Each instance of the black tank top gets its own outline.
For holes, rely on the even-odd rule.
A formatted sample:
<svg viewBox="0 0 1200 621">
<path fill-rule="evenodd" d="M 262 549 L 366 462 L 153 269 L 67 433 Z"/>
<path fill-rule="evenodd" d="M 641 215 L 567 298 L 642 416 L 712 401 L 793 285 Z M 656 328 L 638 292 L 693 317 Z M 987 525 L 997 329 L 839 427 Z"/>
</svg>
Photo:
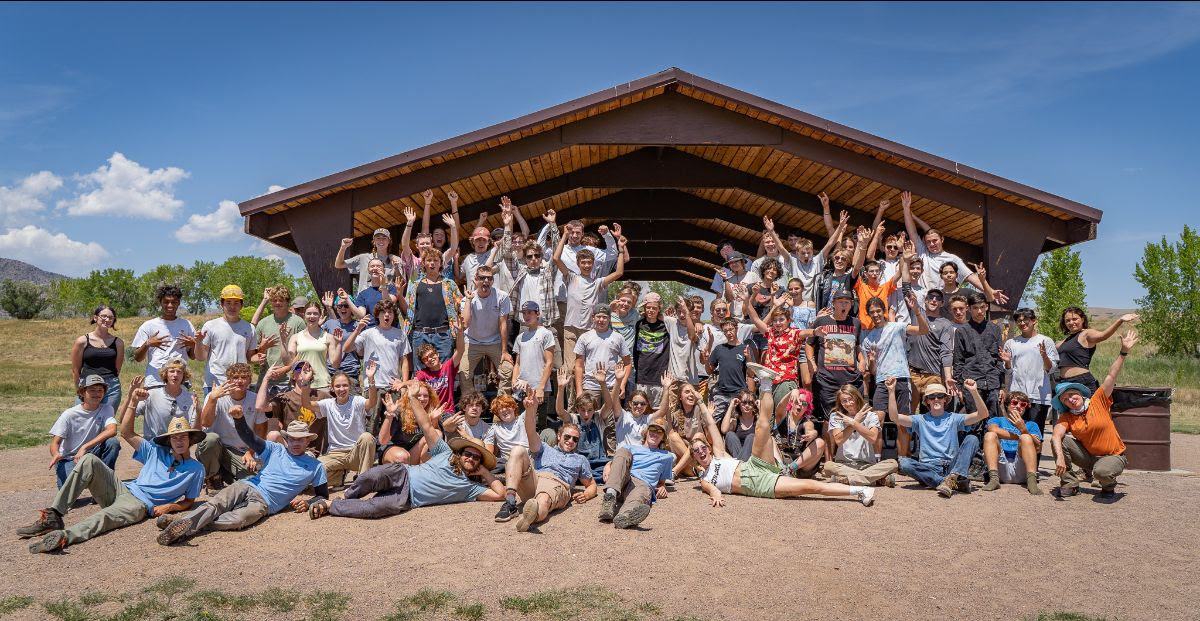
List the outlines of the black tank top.
<svg viewBox="0 0 1200 621">
<path fill-rule="evenodd" d="M 90 336 L 84 334 L 85 346 L 82 353 L 81 378 L 94 374 L 109 379 L 117 376 L 117 370 L 116 365 L 117 359 L 116 336 L 109 347 L 98 347 L 92 346 Z"/>
<path fill-rule="evenodd" d="M 1076 333 L 1065 338 L 1062 344 L 1058 349 L 1059 357 L 1059 367 L 1063 368 L 1076 367 L 1086 369 L 1090 369 L 1090 362 L 1097 347 L 1084 348 L 1079 342 L 1078 338 L 1081 333 Z"/>
</svg>

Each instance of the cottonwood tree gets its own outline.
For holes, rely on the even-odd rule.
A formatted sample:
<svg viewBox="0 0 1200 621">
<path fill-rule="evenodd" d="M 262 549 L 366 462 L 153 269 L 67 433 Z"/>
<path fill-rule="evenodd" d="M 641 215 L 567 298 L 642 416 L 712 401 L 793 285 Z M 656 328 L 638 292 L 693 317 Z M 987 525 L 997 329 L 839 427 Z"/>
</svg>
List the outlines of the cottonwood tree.
<svg viewBox="0 0 1200 621">
<path fill-rule="evenodd" d="M 1186 224 L 1178 242 L 1169 244 L 1165 236 L 1156 244 L 1147 242 L 1141 262 L 1135 265 L 1134 277 L 1146 291 L 1146 295 L 1136 300 L 1140 308 L 1139 333 L 1157 345 L 1159 354 L 1200 356 L 1200 242 L 1200 235 Z"/>
<path fill-rule="evenodd" d="M 1059 320 L 1064 309 L 1074 306 L 1086 310 L 1086 302 L 1085 287 L 1082 276 L 1080 254 L 1067 247 L 1063 247 L 1043 255 L 1030 278 L 1030 282 L 1035 291 L 1032 297 L 1039 318 L 1038 331 L 1057 341 L 1065 336 L 1060 329 Z"/>
</svg>

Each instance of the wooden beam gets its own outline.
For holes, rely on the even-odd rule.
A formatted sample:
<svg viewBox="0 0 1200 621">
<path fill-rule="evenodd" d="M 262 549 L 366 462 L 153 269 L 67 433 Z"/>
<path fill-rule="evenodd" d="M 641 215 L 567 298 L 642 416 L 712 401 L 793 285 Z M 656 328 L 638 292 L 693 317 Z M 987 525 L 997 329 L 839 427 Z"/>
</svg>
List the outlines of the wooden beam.
<svg viewBox="0 0 1200 621">
<path fill-rule="evenodd" d="M 1003 291 L 1009 298 L 1008 309 L 1016 309 L 1023 295 L 1025 288 L 1039 255 L 1047 241 L 1047 226 L 1052 218 L 1042 213 L 1018 207 L 1002 201 L 994 201 L 990 198 L 985 202 L 987 213 L 984 228 L 985 245 L 984 250 L 988 270 L 987 277 L 992 287 Z"/>
<path fill-rule="evenodd" d="M 668 269 L 674 270 L 679 269 L 689 269 L 699 272 L 714 272 L 718 268 L 717 264 L 704 260 L 703 265 L 695 263 L 679 256 L 671 257 L 638 257 L 634 256 L 628 265 L 627 269 L 651 270 Z"/>
<path fill-rule="evenodd" d="M 657 145 L 696 144 L 717 145 L 779 145 L 784 129 L 704 103 L 674 92 L 667 93 L 563 126 L 562 139 L 567 144 L 634 144 Z"/>
<path fill-rule="evenodd" d="M 690 220 L 717 218 L 753 230 L 762 230 L 762 220 L 731 207 L 676 190 L 623 190 L 561 211 L 559 217 L 572 219 L 583 213 L 600 217 L 605 220 L 626 221 Z"/>
<path fill-rule="evenodd" d="M 634 270 L 626 273 L 623 280 L 655 281 L 675 281 L 683 283 L 703 291 L 708 291 L 711 284 L 711 280 L 689 272 L 666 270 Z"/>
<path fill-rule="evenodd" d="M 350 193 L 338 193 L 321 200 L 319 204 L 309 205 L 305 208 L 289 210 L 283 213 L 296 246 L 302 249 L 300 253 L 307 273 L 316 292 L 335 291 L 339 288 L 350 289 L 350 276 L 348 271 L 334 268 L 333 263 L 343 237 L 352 237 L 353 225 Z"/>
</svg>

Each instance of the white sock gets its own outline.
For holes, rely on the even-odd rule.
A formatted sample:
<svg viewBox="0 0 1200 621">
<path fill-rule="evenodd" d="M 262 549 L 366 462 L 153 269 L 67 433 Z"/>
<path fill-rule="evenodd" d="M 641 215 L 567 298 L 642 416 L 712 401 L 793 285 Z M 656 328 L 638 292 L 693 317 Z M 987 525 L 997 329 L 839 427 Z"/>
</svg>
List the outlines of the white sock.
<svg viewBox="0 0 1200 621">
<path fill-rule="evenodd" d="M 866 488 L 862 486 L 850 486 L 851 494 L 855 496 L 862 496 L 865 492 Z"/>
</svg>

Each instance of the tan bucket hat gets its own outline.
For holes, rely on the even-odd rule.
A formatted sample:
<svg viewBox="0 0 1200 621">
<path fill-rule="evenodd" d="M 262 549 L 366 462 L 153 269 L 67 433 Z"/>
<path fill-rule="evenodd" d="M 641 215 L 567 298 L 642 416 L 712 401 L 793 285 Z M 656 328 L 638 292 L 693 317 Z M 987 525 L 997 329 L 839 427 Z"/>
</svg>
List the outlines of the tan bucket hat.
<svg viewBox="0 0 1200 621">
<path fill-rule="evenodd" d="M 317 434 L 310 432 L 309 426 L 304 422 L 297 420 L 293 420 L 286 429 L 280 432 L 283 436 L 294 439 L 299 439 L 306 438 L 311 440 L 316 438 Z"/>
<path fill-rule="evenodd" d="M 194 445 L 203 440 L 205 436 L 204 432 L 193 428 L 184 417 L 173 417 L 169 423 L 166 431 L 154 438 L 155 443 L 165 447 L 170 447 L 170 437 L 175 435 L 184 434 L 188 434 L 191 444 Z"/>
<path fill-rule="evenodd" d="M 474 438 L 459 436 L 449 440 L 449 445 L 451 449 L 455 454 L 459 454 L 464 448 L 473 448 L 477 450 L 482 454 L 483 460 L 483 465 L 486 469 L 491 470 L 496 467 L 496 457 L 491 451 L 487 450 L 482 442 Z"/>
</svg>

